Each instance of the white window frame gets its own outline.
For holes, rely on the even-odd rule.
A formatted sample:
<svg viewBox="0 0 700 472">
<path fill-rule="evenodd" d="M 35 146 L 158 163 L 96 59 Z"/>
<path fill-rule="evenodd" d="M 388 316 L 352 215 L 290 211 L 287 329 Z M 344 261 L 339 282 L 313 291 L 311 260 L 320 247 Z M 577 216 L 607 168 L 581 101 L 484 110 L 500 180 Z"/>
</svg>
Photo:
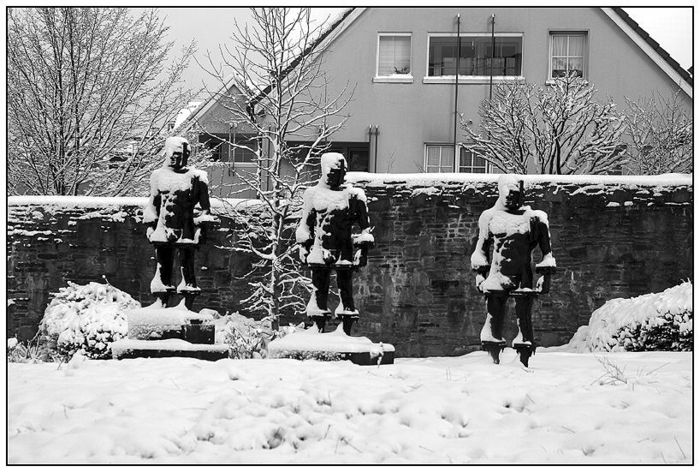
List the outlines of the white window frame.
<svg viewBox="0 0 700 472">
<path fill-rule="evenodd" d="M 458 143 L 458 152 L 459 159 L 455 158 L 456 170 L 457 173 L 474 173 L 473 169 L 477 167 L 481 168 L 481 166 L 475 166 L 473 158 L 476 153 L 470 149 L 469 143 Z M 472 165 L 467 167 L 472 167 L 472 172 L 465 172 L 461 170 L 461 152 L 463 149 L 472 153 Z M 485 163 L 484 167 L 484 174 L 487 174 L 491 172 L 491 166 L 488 160 L 484 159 Z"/>
<path fill-rule="evenodd" d="M 423 83 L 430 84 L 455 84 L 455 76 L 429 76 L 430 54 L 431 37 L 458 37 L 456 32 L 449 33 L 428 33 L 427 38 L 425 62 L 425 73 Z M 520 75 L 516 76 L 481 76 L 473 76 L 459 75 L 458 83 L 463 84 L 467 84 L 471 83 L 478 84 L 488 84 L 492 78 L 494 82 L 507 82 L 511 81 L 526 80 L 523 74 L 524 60 L 521 60 L 521 68 Z M 493 34 L 496 37 L 517 37 L 521 38 L 521 57 L 525 58 L 525 47 L 524 34 L 521 32 L 501 32 Z M 492 37 L 491 33 L 469 32 L 460 32 L 460 38 L 469 37 Z"/>
<path fill-rule="evenodd" d="M 435 147 L 439 146 L 440 148 L 449 147 L 453 147 L 453 151 L 456 151 L 456 147 L 452 143 L 436 142 L 424 142 L 424 159 L 423 168 L 424 172 L 428 173 L 434 171 L 428 171 L 428 147 Z M 455 164 L 457 161 L 457 159 L 453 159 L 452 169 L 450 172 L 436 171 L 439 173 L 455 173 Z M 442 163 L 442 148 L 440 154 L 440 164 Z M 437 167 L 443 167 L 442 164 Z"/>
<path fill-rule="evenodd" d="M 554 43 L 553 38 L 556 35 L 561 35 L 572 36 L 576 35 L 584 37 L 583 73 L 582 79 L 588 81 L 588 68 L 589 44 L 589 33 L 587 30 L 577 29 L 575 30 L 550 30 L 548 33 L 548 63 L 547 78 L 546 80 L 548 84 L 552 84 L 559 78 L 554 78 L 552 75 L 553 43 Z M 564 56 L 568 58 L 572 56 Z"/>
<path fill-rule="evenodd" d="M 375 75 L 372 82 L 379 83 L 413 83 L 413 78 L 412 72 L 414 66 L 412 58 L 412 50 L 413 44 L 412 37 L 412 33 L 408 32 L 379 32 L 377 35 L 376 51 L 375 58 Z M 384 76 L 379 76 L 379 56 L 380 42 L 382 37 L 409 37 L 409 73 L 407 74 Z"/>
</svg>

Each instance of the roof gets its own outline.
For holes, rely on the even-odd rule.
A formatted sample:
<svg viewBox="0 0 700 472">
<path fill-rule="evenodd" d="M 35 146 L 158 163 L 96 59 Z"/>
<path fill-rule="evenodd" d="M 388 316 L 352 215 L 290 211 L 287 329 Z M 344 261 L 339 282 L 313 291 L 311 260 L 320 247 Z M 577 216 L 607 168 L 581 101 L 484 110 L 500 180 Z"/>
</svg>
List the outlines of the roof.
<svg viewBox="0 0 700 472">
<path fill-rule="evenodd" d="M 612 10 L 628 25 L 654 50 L 664 59 L 673 70 L 677 72 L 680 77 L 692 87 L 693 85 L 693 76 L 686 70 L 674 59 L 670 55 L 666 50 L 661 47 L 659 43 L 652 38 L 647 32 L 620 7 L 613 7 Z"/>
<path fill-rule="evenodd" d="M 692 98 L 693 77 L 690 72 L 682 68 L 678 62 L 672 58 L 668 52 L 664 49 L 635 21 L 621 7 L 601 8 L 640 48 Z M 283 71 L 282 75 L 285 76 L 291 72 L 305 56 L 316 50 L 321 50 L 326 47 L 359 17 L 361 13 L 368 9 L 353 7 L 344 12 L 337 21 L 333 23 L 305 50 Z M 210 103 L 216 99 L 217 94 L 213 94 L 193 115 L 200 116 L 211 107 Z M 273 86 L 269 85 L 251 100 L 252 105 L 258 103 L 271 91 Z M 192 116 L 186 121 L 193 121 L 196 116 Z"/>
</svg>

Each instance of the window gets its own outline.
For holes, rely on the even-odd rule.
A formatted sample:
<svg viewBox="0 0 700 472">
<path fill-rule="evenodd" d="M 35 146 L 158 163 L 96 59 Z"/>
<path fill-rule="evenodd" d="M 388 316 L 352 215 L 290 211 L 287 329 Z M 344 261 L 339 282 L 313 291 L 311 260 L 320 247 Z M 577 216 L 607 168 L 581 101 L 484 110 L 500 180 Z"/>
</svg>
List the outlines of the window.
<svg viewBox="0 0 700 472">
<path fill-rule="evenodd" d="M 220 134 L 206 135 L 204 134 L 200 136 L 200 141 L 205 147 L 211 151 L 211 155 L 210 160 L 216 162 L 230 162 L 247 164 L 255 162 L 257 146 L 257 140 L 250 135 L 240 134 L 228 135 L 230 134 Z M 234 140 L 237 145 L 249 147 L 251 149 L 246 149 L 229 145 L 229 140 Z"/>
<path fill-rule="evenodd" d="M 411 73 L 411 37 L 410 33 L 398 33 L 394 34 L 380 34 L 378 40 L 377 66 L 376 77 L 390 77 L 401 76 L 410 77 Z"/>
<path fill-rule="evenodd" d="M 521 76 L 522 56 L 522 36 L 518 35 L 501 35 L 493 38 L 489 35 L 470 35 L 460 36 L 460 42 L 456 36 L 429 36 L 429 45 L 428 76 L 432 77 L 449 76 L 454 76 L 457 68 L 457 58 L 459 53 L 459 75 L 466 76 L 488 77 L 492 75 L 498 77 Z"/>
<path fill-rule="evenodd" d="M 487 173 L 487 161 L 473 151 L 465 147 L 460 147 L 460 158 L 458 171 L 466 173 Z"/>
<path fill-rule="evenodd" d="M 451 144 L 432 144 L 426 145 L 425 162 L 425 171 L 429 173 L 435 173 L 454 172 L 454 146 Z"/>
<path fill-rule="evenodd" d="M 552 79 L 565 76 L 572 73 L 579 77 L 585 78 L 586 41 L 587 37 L 586 33 L 551 33 L 550 38 L 550 69 L 549 78 Z"/>
</svg>

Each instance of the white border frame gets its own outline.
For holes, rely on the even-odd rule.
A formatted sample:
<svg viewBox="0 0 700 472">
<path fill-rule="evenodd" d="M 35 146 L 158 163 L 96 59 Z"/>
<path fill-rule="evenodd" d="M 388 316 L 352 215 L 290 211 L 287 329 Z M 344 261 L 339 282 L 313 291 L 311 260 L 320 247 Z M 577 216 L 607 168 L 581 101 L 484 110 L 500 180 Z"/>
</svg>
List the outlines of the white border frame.
<svg viewBox="0 0 700 472">
<path fill-rule="evenodd" d="M 523 32 L 502 32 L 492 35 L 496 37 L 517 37 L 521 38 L 521 74 L 517 76 L 475 76 L 459 75 L 458 80 L 458 84 L 488 84 L 493 79 L 494 82 L 503 82 L 525 80 L 523 73 L 524 61 L 522 60 L 525 56 L 525 44 Z M 457 37 L 457 32 L 442 33 L 438 32 L 433 33 L 429 32 L 427 34 L 425 64 L 425 74 L 423 79 L 423 83 L 430 84 L 455 84 L 455 75 L 443 76 L 429 76 L 429 67 L 430 39 L 433 37 Z M 477 32 L 460 32 L 460 38 L 467 37 L 491 37 L 491 33 Z"/>
<path fill-rule="evenodd" d="M 377 35 L 375 62 L 375 73 L 373 78 L 373 82 L 378 83 L 413 83 L 413 77 L 412 72 L 414 67 L 412 53 L 413 55 L 413 49 L 412 32 L 378 32 Z M 389 37 L 409 37 L 409 67 L 410 71 L 409 74 L 394 75 L 388 76 L 381 76 L 378 74 L 380 41 L 382 36 Z"/>
</svg>

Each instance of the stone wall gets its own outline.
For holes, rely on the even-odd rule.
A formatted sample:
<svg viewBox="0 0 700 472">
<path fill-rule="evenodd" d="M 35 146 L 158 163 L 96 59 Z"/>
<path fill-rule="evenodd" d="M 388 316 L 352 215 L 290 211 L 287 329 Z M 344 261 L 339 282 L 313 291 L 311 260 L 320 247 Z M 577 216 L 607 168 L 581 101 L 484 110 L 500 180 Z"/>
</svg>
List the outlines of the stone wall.
<svg viewBox="0 0 700 472">
<path fill-rule="evenodd" d="M 367 265 L 355 278 L 357 303 L 362 316 L 355 333 L 395 344 L 398 356 L 458 355 L 479 348 L 479 334 L 485 313 L 483 296 L 476 292 L 468 261 L 476 238 L 478 216 L 497 199 L 495 177 L 449 176 L 352 174 L 351 179 L 366 190 L 376 243 Z M 693 244 L 692 182 L 690 177 L 556 177 L 527 176 L 528 204 L 549 214 L 553 249 L 560 271 L 553 277 L 551 294 L 537 299 L 533 319 L 538 343 L 546 346 L 565 343 L 578 327 L 587 323 L 591 312 L 610 299 L 660 291 L 693 277 Z M 8 307 L 7 334 L 32 337 L 52 292 L 70 282 L 101 281 L 104 274 L 109 282 L 147 304 L 152 300 L 148 287 L 153 274 L 152 247 L 147 243 L 140 220 L 141 199 L 55 199 L 9 198 L 8 297 L 14 302 Z M 198 280 L 203 290 L 196 306 L 206 306 L 222 312 L 240 310 L 239 301 L 250 293 L 246 281 L 238 278 L 249 271 L 252 261 L 245 255 L 230 251 L 233 222 L 222 216 L 222 222 L 210 231 L 210 242 L 197 254 Z M 507 338 L 515 335 L 515 322 L 511 314 L 507 328 Z"/>
</svg>

